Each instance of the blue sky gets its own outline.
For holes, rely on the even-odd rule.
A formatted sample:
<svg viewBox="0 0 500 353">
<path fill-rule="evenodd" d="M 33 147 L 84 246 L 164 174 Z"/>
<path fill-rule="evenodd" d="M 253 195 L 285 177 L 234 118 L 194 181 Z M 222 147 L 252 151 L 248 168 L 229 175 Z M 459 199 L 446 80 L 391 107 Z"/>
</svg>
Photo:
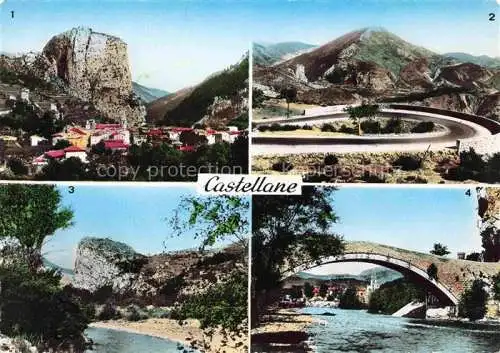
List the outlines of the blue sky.
<svg viewBox="0 0 500 353">
<path fill-rule="evenodd" d="M 455 51 L 462 51 L 477 55 L 499 56 L 499 28 L 500 18 L 493 22 L 488 21 L 488 13 L 498 11 L 496 0 L 211 0 L 40 0 L 6 0 L 2 6 L 2 34 L 1 51 L 18 52 L 42 49 L 44 44 L 54 35 L 79 25 L 89 26 L 95 30 L 119 36 L 128 44 L 133 79 L 148 86 L 173 91 L 199 82 L 212 73 L 238 61 L 249 46 L 250 41 L 278 42 L 283 41 L 302 41 L 314 44 L 322 44 L 350 31 L 364 27 L 381 26 L 409 41 L 440 53 Z M 14 19 L 10 18 L 10 10 L 16 11 Z"/>
<path fill-rule="evenodd" d="M 167 186 L 140 187 L 136 186 L 113 186 L 102 184 L 98 186 L 83 185 L 75 187 L 75 193 L 70 194 L 67 186 L 58 186 L 63 198 L 62 205 L 70 207 L 74 213 L 74 226 L 68 229 L 57 231 L 46 244 L 43 250 L 49 260 L 63 267 L 73 268 L 77 244 L 83 237 L 90 236 L 108 238 L 125 243 L 131 246 L 137 251 L 144 254 L 156 254 L 165 250 L 169 251 L 194 248 L 200 245 L 199 240 L 194 239 L 193 234 L 188 232 L 181 237 L 171 237 L 172 231 L 166 219 L 172 216 L 182 197 L 196 194 L 195 187 L 175 185 Z M 162 243 L 167 240 L 166 250 Z"/>
<path fill-rule="evenodd" d="M 464 251 L 481 250 L 481 242 L 477 227 L 477 200 L 475 190 L 471 190 L 471 196 L 464 195 L 467 189 L 459 188 L 403 188 L 399 187 L 389 188 L 363 188 L 347 187 L 334 192 L 333 203 L 336 213 L 340 218 L 339 223 L 334 225 L 330 231 L 344 235 L 346 240 L 364 240 L 408 249 L 428 253 L 432 248 L 434 243 L 439 242 L 447 246 L 451 253 L 449 257 L 456 257 L 457 252 Z M 374 266 L 367 264 L 344 263 L 323 266 L 307 272 L 321 274 L 350 272 L 356 274 L 363 270 Z"/>
</svg>

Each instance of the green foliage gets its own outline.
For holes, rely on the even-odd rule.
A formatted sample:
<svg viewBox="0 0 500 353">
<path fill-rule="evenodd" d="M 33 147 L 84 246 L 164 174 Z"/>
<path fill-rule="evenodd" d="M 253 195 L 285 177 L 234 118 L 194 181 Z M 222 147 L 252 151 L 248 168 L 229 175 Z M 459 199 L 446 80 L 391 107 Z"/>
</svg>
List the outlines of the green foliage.
<svg viewBox="0 0 500 353">
<path fill-rule="evenodd" d="M 55 150 L 61 150 L 71 146 L 71 143 L 67 140 L 62 139 L 57 141 L 53 148 Z"/>
<path fill-rule="evenodd" d="M 425 291 L 405 278 L 401 278 L 396 280 L 382 284 L 379 288 L 373 291 L 370 295 L 368 306 L 368 312 L 373 313 L 379 313 L 391 315 L 392 314 L 410 302 L 415 301 L 423 302 L 425 299 Z"/>
<path fill-rule="evenodd" d="M 200 248 L 203 249 L 208 246 L 214 246 L 217 242 L 229 239 L 246 244 L 250 226 L 249 222 L 250 200 L 244 197 L 224 195 L 224 196 L 203 197 L 193 196 L 183 198 L 171 219 L 169 220 L 174 236 L 181 236 L 187 232 L 193 233 L 195 238 L 201 241 Z"/>
<path fill-rule="evenodd" d="M 483 318 L 486 313 L 486 303 L 488 299 L 488 294 L 484 288 L 485 284 L 482 280 L 477 279 L 472 282 L 470 287 L 465 289 L 460 299 L 459 304 L 459 316 L 468 318 L 473 321 Z"/>
<path fill-rule="evenodd" d="M 474 253 L 467 254 L 466 258 L 465 258 L 466 260 L 479 262 L 481 258 L 481 253 L 476 252 L 472 252 Z"/>
<path fill-rule="evenodd" d="M 239 91 L 244 89 L 248 86 L 246 82 L 248 80 L 249 62 L 247 57 L 237 65 L 209 78 L 196 87 L 191 94 L 172 110 L 166 113 L 163 123 L 166 125 L 185 126 L 190 126 L 194 123 L 199 120 L 207 113 L 207 109 L 213 102 L 215 97 L 230 98 L 237 96 Z"/>
<path fill-rule="evenodd" d="M 8 161 L 7 166 L 16 176 L 25 175 L 29 174 L 28 173 L 28 168 L 20 159 L 16 158 L 13 158 Z"/>
<path fill-rule="evenodd" d="M 380 134 L 382 131 L 382 127 L 380 122 L 375 120 L 364 120 L 366 121 L 362 121 L 360 125 L 362 130 L 364 133 L 375 134 Z"/>
<path fill-rule="evenodd" d="M 413 133 L 425 133 L 434 131 L 435 127 L 435 126 L 434 122 L 427 122 L 423 121 L 425 122 L 420 122 L 410 131 Z"/>
<path fill-rule="evenodd" d="M 361 134 L 361 128 L 362 119 L 366 118 L 371 119 L 375 117 L 379 112 L 379 106 L 375 104 L 376 105 L 366 104 L 364 103 L 358 106 L 349 106 L 343 109 L 348 114 L 350 119 L 356 124 L 358 125 L 358 134 Z"/>
<path fill-rule="evenodd" d="M 265 100 L 266 99 L 263 91 L 259 89 L 253 88 L 252 102 L 253 108 L 257 108 L 262 107 L 262 105 Z"/>
<path fill-rule="evenodd" d="M 365 306 L 364 305 L 360 300 L 357 295 L 357 292 L 355 287 L 349 287 L 340 295 L 339 302 L 339 308 L 344 309 L 361 309 Z"/>
<path fill-rule="evenodd" d="M 490 225 L 483 229 L 480 234 L 482 242 L 484 261 L 489 262 L 496 262 L 500 261 L 500 230 L 493 225 Z"/>
<path fill-rule="evenodd" d="M 437 266 L 433 263 L 432 263 L 428 266 L 427 271 L 426 271 L 429 277 L 435 280 L 438 280 L 438 270 Z"/>
<path fill-rule="evenodd" d="M 117 309 L 115 305 L 109 302 L 106 302 L 100 311 L 96 316 L 99 321 L 104 321 L 116 319 L 120 318 L 121 316 Z"/>
<path fill-rule="evenodd" d="M 69 181 L 86 180 L 88 176 L 87 170 L 85 165 L 79 158 L 75 157 L 71 157 L 61 161 L 53 160 L 51 159 L 47 165 L 43 167 L 42 172 L 36 176 L 39 180 L 62 181 Z"/>
<path fill-rule="evenodd" d="M 418 156 L 408 155 L 401 155 L 391 163 L 395 167 L 400 168 L 404 171 L 412 171 L 420 169 L 422 166 L 422 161 Z"/>
<path fill-rule="evenodd" d="M 194 295 L 189 297 L 178 307 L 172 311 L 172 318 L 182 321 L 189 318 L 200 319 L 201 328 L 214 327 L 220 326 L 225 329 L 235 332 L 239 331 L 242 324 L 247 320 L 248 306 L 248 277 L 246 272 L 235 272 L 230 275 L 229 279 L 214 285 L 208 289 L 205 293 Z"/>
<path fill-rule="evenodd" d="M 11 113 L 0 117 L 0 124 L 14 129 L 20 129 L 29 135 L 40 135 L 50 140 L 54 134 L 63 130 L 65 124 L 61 121 L 56 119 L 53 112 L 46 112 L 42 115 L 37 111 L 33 105 L 22 101 L 17 101 L 14 106 Z"/>
<path fill-rule="evenodd" d="M 38 342 L 43 349 L 54 348 L 63 349 L 68 352 L 70 347 L 82 347 L 84 343 L 83 332 L 89 323 L 89 319 L 82 310 L 79 305 L 60 288 L 60 275 L 53 270 L 32 272 L 28 266 L 19 264 L 14 266 L 0 267 L 0 281 L 2 288 L 0 295 L 0 312 L 2 316 L 0 323 L 0 331 L 10 336 L 21 336 L 30 337 L 33 341 Z"/>
<path fill-rule="evenodd" d="M 440 243 L 436 243 L 433 245 L 433 249 L 429 252 L 437 256 L 445 256 L 449 254 L 450 254 L 450 252 L 446 246 Z"/>
<path fill-rule="evenodd" d="M 285 173 L 291 171 L 294 167 L 294 165 L 289 162 L 283 158 L 284 159 L 281 159 L 277 162 L 272 164 L 271 167 L 272 170 L 278 172 Z"/>
<path fill-rule="evenodd" d="M 249 117 L 248 112 L 243 112 L 245 113 L 240 114 L 237 118 L 230 121 L 229 125 L 234 126 L 236 126 L 240 131 L 243 130 L 247 130 L 249 126 Z"/>
<path fill-rule="evenodd" d="M 404 132 L 403 131 L 403 123 L 401 118 L 399 117 L 394 117 L 387 121 L 387 122 L 384 128 L 384 132 L 387 133 L 392 133 L 396 134 Z"/>
<path fill-rule="evenodd" d="M 328 290 L 328 285 L 325 283 L 321 283 L 319 290 L 319 295 L 324 298 L 324 296 L 325 298 Z"/>
<path fill-rule="evenodd" d="M 343 240 L 340 236 L 328 233 L 328 228 L 338 220 L 330 203 L 334 188 L 303 187 L 302 195 L 292 196 L 261 196 L 254 195 L 252 201 L 252 254 L 252 273 L 256 290 L 266 290 L 276 288 L 278 280 L 284 271 L 303 264 L 317 264 L 323 256 L 331 256 L 341 254 L 344 248 Z M 285 263 L 289 266 L 285 269 Z"/>
<path fill-rule="evenodd" d="M 314 294 L 313 293 L 313 286 L 308 282 L 307 281 L 304 285 L 304 295 L 308 298 L 312 298 Z"/>
<path fill-rule="evenodd" d="M 492 284 L 493 298 L 496 300 L 500 300 L 500 272 L 498 273 L 492 277 Z"/>
<path fill-rule="evenodd" d="M 338 157 L 332 154 L 329 154 L 325 156 L 324 160 L 324 164 L 329 166 L 338 164 L 339 160 Z"/>
<path fill-rule="evenodd" d="M 335 127 L 332 124 L 326 123 L 321 126 L 321 131 L 324 132 L 336 132 L 336 131 Z"/>
<path fill-rule="evenodd" d="M 40 252 L 46 238 L 53 235 L 59 229 L 65 229 L 72 225 L 73 212 L 69 209 L 61 206 L 61 196 L 58 190 L 52 185 L 30 185 L 10 184 L 0 186 L 0 214 L 2 214 L 0 221 L 0 239 L 5 238 L 13 237 L 18 241 L 31 268 L 36 270 L 41 264 L 41 256 Z"/>
</svg>

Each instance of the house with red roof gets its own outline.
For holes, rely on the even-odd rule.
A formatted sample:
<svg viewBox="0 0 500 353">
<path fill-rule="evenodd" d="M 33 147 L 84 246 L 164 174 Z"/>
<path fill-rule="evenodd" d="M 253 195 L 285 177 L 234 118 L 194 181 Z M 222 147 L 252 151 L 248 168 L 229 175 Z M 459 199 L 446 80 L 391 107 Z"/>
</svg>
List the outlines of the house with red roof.
<svg viewBox="0 0 500 353">
<path fill-rule="evenodd" d="M 129 146 L 130 145 L 126 144 L 123 140 L 106 140 L 105 139 L 104 144 L 105 149 L 113 151 L 120 151 L 122 152 L 127 150 Z"/>
</svg>

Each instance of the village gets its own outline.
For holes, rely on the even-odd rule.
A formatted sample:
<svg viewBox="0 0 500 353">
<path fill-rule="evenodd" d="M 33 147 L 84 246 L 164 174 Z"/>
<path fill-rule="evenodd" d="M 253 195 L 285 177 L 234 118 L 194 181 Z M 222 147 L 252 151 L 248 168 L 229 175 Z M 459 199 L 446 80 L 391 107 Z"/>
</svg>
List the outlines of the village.
<svg viewBox="0 0 500 353">
<path fill-rule="evenodd" d="M 105 154 L 121 156 L 126 156 L 131 146 L 147 144 L 154 146 L 165 144 L 185 153 L 195 152 L 200 146 L 222 143 L 232 144 L 244 131 L 239 129 L 235 126 L 228 126 L 220 131 L 198 125 L 191 127 L 167 126 L 156 126 L 145 124 L 141 126 L 129 126 L 125 117 L 119 123 L 108 121 L 99 117 L 75 120 L 66 118 L 63 107 L 60 102 L 41 105 L 30 99 L 30 90 L 26 88 L 20 88 L 17 93 L 3 94 L 0 100 L 0 117 L 2 121 L 0 129 L 0 172 L 10 171 L 12 164 L 21 165 L 21 169 L 26 168 L 28 175 L 35 175 L 39 173 L 52 161 L 63 162 L 71 158 L 75 158 L 87 165 L 95 154 Z M 22 105 L 28 107 L 36 112 L 39 119 L 43 115 L 52 117 L 56 132 L 50 135 L 32 134 L 21 128 L 16 128 L 3 123 L 4 119 L 13 113 L 16 107 Z"/>
</svg>

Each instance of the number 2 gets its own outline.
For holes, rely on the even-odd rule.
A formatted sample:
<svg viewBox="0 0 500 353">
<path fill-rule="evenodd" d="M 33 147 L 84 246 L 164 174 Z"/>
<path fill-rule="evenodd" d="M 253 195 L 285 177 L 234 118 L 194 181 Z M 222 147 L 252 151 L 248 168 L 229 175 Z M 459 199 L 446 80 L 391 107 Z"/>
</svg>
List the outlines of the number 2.
<svg viewBox="0 0 500 353">
<path fill-rule="evenodd" d="M 495 21 L 495 13 L 489 13 L 489 21 Z"/>
</svg>

